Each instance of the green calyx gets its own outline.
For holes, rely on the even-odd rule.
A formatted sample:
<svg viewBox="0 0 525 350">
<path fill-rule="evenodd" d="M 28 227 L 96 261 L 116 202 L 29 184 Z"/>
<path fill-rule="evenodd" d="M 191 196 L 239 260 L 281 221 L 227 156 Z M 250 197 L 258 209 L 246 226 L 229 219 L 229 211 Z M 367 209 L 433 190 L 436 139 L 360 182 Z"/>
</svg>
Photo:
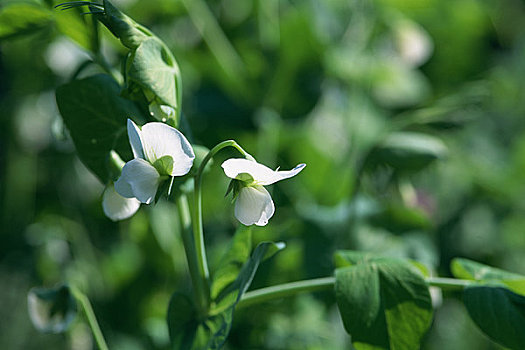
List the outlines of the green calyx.
<svg viewBox="0 0 525 350">
<path fill-rule="evenodd" d="M 166 155 L 158 159 L 152 164 L 154 168 L 158 171 L 161 176 L 171 176 L 171 173 L 173 169 L 173 164 L 174 162 L 172 157 L 168 155 Z"/>
<path fill-rule="evenodd" d="M 254 186 L 255 182 L 253 178 L 250 174 L 246 173 L 242 173 L 237 175 L 236 179 L 231 180 L 226 193 L 225 196 L 227 196 L 231 191 L 233 194 L 232 200 L 235 200 L 239 193 L 242 188 L 245 187 Z"/>
</svg>

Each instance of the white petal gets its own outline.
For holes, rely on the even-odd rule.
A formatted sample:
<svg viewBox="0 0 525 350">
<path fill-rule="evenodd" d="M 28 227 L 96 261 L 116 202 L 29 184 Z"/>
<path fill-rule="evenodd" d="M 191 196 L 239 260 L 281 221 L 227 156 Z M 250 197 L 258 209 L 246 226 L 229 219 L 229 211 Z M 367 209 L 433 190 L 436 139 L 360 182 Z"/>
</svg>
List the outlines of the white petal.
<svg viewBox="0 0 525 350">
<path fill-rule="evenodd" d="M 170 176 L 182 176 L 189 172 L 192 166 L 195 156 L 192 147 L 183 134 L 176 129 L 166 124 L 157 122 L 144 124 L 141 131 L 141 138 L 146 159 L 153 164 L 158 159 L 167 155 L 173 157 L 173 169 Z"/>
<path fill-rule="evenodd" d="M 128 218 L 132 216 L 138 210 L 140 206 L 140 202 L 135 198 L 127 198 L 123 197 L 116 192 L 113 184 L 109 184 L 104 191 L 102 203 L 104 214 L 109 218 L 114 221 L 123 220 Z"/>
<path fill-rule="evenodd" d="M 127 122 L 127 130 L 130 143 L 133 152 L 134 158 L 140 158 L 145 159 L 141 139 L 141 131 L 135 123 L 130 119 L 128 119 Z"/>
<path fill-rule="evenodd" d="M 120 176 L 118 180 L 114 183 L 114 187 L 117 193 L 124 197 L 125 198 L 135 198 L 132 187 L 131 186 L 124 177 Z"/>
<path fill-rule="evenodd" d="M 148 204 L 152 202 L 155 197 L 159 183 L 159 178 L 160 176 L 156 169 L 149 163 L 142 159 L 138 158 L 126 163 L 122 170 L 121 176 L 115 184 L 115 188 L 119 194 L 125 197 L 129 196 L 129 188 L 131 188 L 132 196 L 137 198 L 140 202 Z M 126 182 L 129 185 L 125 185 Z"/>
<path fill-rule="evenodd" d="M 225 160 L 222 166 L 226 175 L 227 176 L 233 179 L 237 178 L 238 174 L 247 173 L 252 176 L 255 181 L 258 185 L 269 185 L 281 180 L 296 176 L 306 165 L 301 163 L 291 170 L 287 171 L 275 171 L 259 163 L 245 159 L 239 158 Z"/>
<path fill-rule="evenodd" d="M 261 186 L 248 186 L 241 189 L 237 198 L 234 212 L 237 219 L 243 224 L 248 226 L 254 224 L 259 226 L 263 226 L 267 224 L 269 219 L 273 216 L 275 209 L 271 196 L 265 188 Z"/>
</svg>

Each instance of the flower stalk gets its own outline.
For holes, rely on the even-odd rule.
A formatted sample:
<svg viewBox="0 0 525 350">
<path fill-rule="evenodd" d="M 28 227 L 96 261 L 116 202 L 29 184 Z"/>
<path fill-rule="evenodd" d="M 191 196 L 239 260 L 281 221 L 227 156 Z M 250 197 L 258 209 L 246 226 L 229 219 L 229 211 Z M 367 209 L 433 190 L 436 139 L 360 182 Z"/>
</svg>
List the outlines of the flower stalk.
<svg viewBox="0 0 525 350">
<path fill-rule="evenodd" d="M 245 157 L 249 159 L 254 159 L 251 155 L 242 149 L 242 147 L 232 140 L 228 140 L 220 143 L 210 150 L 203 160 L 198 169 L 195 177 L 194 186 L 194 195 L 195 199 L 193 211 L 193 238 L 191 241 L 187 236 L 184 242 L 187 256 L 195 254 L 195 257 L 188 260 L 190 267 L 190 271 L 196 290 L 199 300 L 201 312 L 206 313 L 209 307 L 210 299 L 210 278 L 205 249 L 202 216 L 202 196 L 201 191 L 202 175 L 207 164 L 217 152 L 226 147 L 234 147 Z M 198 279 L 193 276 L 193 274 L 198 274 Z M 192 272 L 192 268 L 198 270 Z M 196 266 L 191 267 L 192 263 Z M 194 253 L 188 251 L 191 249 Z"/>
</svg>

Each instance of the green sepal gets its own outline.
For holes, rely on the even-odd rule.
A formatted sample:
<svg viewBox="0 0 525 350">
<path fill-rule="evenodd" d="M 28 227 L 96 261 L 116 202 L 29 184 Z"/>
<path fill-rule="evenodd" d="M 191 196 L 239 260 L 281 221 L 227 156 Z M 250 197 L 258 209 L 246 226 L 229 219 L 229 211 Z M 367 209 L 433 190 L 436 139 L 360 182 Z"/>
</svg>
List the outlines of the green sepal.
<svg viewBox="0 0 525 350">
<path fill-rule="evenodd" d="M 173 169 L 173 164 L 174 162 L 172 157 L 168 155 L 166 155 L 159 158 L 152 164 L 159 173 L 162 177 L 162 175 L 171 176 L 171 173 Z"/>
</svg>

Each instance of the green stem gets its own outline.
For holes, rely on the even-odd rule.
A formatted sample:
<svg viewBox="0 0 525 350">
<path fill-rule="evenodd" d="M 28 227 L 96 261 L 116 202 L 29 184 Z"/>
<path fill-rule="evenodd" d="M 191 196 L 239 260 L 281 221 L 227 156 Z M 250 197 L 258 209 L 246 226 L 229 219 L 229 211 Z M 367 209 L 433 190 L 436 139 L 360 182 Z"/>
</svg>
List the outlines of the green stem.
<svg viewBox="0 0 525 350">
<path fill-rule="evenodd" d="M 310 292 L 326 290 L 333 290 L 335 282 L 335 277 L 325 277 L 316 279 L 306 280 L 277 285 L 259 289 L 245 293 L 241 299 L 237 306 L 240 307 L 248 306 L 254 304 L 267 301 L 273 299 L 287 297 L 303 292 Z"/>
<path fill-rule="evenodd" d="M 302 292 L 313 292 L 333 289 L 335 284 L 335 277 L 324 277 L 326 278 L 321 278 L 299 281 L 272 286 L 251 291 L 244 294 L 237 306 L 242 307 L 249 306 L 253 304 L 259 303 L 274 299 L 292 296 Z M 438 287 L 444 290 L 461 290 L 470 285 L 473 281 L 449 278 L 441 278 L 427 278 L 426 281 L 430 286 Z"/>
<path fill-rule="evenodd" d="M 245 151 L 234 140 L 228 140 L 220 143 L 210 150 L 201 163 L 195 176 L 194 187 L 195 202 L 193 214 L 193 245 L 192 250 L 196 253 L 195 261 L 199 279 L 199 287 L 202 287 L 202 291 L 199 292 L 201 303 L 202 311 L 207 311 L 210 299 L 210 280 L 205 249 L 202 216 L 202 198 L 201 191 L 202 175 L 207 164 L 217 152 L 226 147 L 234 147 L 244 156 L 251 160 L 255 159 Z M 190 245 L 185 243 L 185 247 Z"/>
<path fill-rule="evenodd" d="M 191 219 L 187 197 L 185 195 L 181 195 L 176 198 L 176 203 L 181 225 L 181 234 L 186 255 L 189 270 L 194 290 L 198 311 L 201 315 L 205 315 L 207 311 L 209 296 L 209 287 L 207 278 L 200 274 L 199 261 L 194 238 L 192 234 Z"/>
<path fill-rule="evenodd" d="M 95 341 L 98 346 L 100 350 L 108 350 L 108 347 L 102 333 L 90 302 L 86 295 L 85 295 L 76 288 L 71 288 L 72 293 L 80 304 L 83 310 L 86 317 L 88 323 L 92 331 Z"/>
<path fill-rule="evenodd" d="M 469 280 L 458 279 L 448 278 L 432 277 L 425 279 L 429 285 L 432 286 L 441 288 L 443 290 L 450 290 L 448 291 L 457 290 L 462 290 L 473 283 L 473 281 Z"/>
</svg>

